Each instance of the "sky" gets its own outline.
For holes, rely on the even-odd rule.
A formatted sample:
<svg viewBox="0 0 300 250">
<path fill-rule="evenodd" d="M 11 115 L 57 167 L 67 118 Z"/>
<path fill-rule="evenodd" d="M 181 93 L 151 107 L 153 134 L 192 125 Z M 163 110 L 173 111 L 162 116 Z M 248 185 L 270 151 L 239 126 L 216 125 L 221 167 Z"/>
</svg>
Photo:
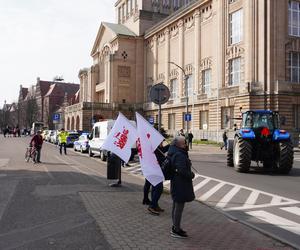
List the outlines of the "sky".
<svg viewBox="0 0 300 250">
<path fill-rule="evenodd" d="M 92 59 L 90 53 L 99 28 L 102 21 L 110 22 L 114 22 L 115 18 L 114 4 L 117 0 L 0 0 L 0 109 L 3 105 L 5 100 L 9 103 L 17 101 L 20 87 L 20 85 L 27 87 L 36 83 L 37 76 L 44 80 L 52 80 L 56 76 L 62 76 L 66 82 L 72 82 L 79 83 L 78 73 L 81 68 L 90 67 L 92 64 Z"/>
</svg>

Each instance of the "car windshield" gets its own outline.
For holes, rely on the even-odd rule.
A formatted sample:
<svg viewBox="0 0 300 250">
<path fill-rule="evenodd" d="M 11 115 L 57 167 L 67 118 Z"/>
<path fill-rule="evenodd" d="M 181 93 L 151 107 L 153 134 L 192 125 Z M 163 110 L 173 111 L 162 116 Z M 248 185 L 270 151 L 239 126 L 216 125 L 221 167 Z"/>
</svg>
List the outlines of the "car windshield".
<svg viewBox="0 0 300 250">
<path fill-rule="evenodd" d="M 243 127 L 246 128 L 251 128 L 255 129 L 258 128 L 265 127 L 271 130 L 278 128 L 278 123 L 277 116 L 271 113 L 253 113 L 249 112 L 243 114 Z"/>
</svg>

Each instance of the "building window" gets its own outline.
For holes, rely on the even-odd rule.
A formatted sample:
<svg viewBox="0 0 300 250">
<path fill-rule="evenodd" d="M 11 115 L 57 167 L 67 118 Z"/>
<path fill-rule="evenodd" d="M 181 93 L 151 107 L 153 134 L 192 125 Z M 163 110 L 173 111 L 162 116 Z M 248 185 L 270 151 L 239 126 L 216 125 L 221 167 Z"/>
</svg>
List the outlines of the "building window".
<svg viewBox="0 0 300 250">
<path fill-rule="evenodd" d="M 175 128 L 175 117 L 176 117 L 174 113 L 172 114 L 168 114 L 168 130 L 175 130 L 176 126 Z"/>
<path fill-rule="evenodd" d="M 300 129 L 300 105 L 294 105 L 293 108 L 294 128 L 299 131 Z"/>
<path fill-rule="evenodd" d="M 180 5 L 180 0 L 173 0 L 173 4 L 174 10 L 175 10 L 179 9 Z"/>
<path fill-rule="evenodd" d="M 241 42 L 243 38 L 243 11 L 242 9 L 235 12 L 231 13 L 229 18 L 230 22 L 230 29 L 229 27 L 230 35 L 230 44 L 232 45 Z"/>
<path fill-rule="evenodd" d="M 185 113 L 186 115 L 185 111 L 182 115 L 182 120 L 183 124 L 182 128 L 185 129 L 186 129 L 186 124 L 188 125 L 188 129 L 187 127 L 188 131 L 191 127 L 191 121 L 186 122 L 185 119 Z M 188 114 L 191 115 L 190 111 Z M 193 120 L 193 117 L 192 118 Z"/>
<path fill-rule="evenodd" d="M 188 75 L 188 77 L 186 81 L 187 87 L 185 87 L 185 91 L 183 92 L 185 92 L 185 96 L 189 95 L 187 96 L 189 97 L 193 96 L 193 75 Z"/>
<path fill-rule="evenodd" d="M 240 84 L 241 80 L 241 58 L 239 57 L 240 58 L 236 58 L 229 61 L 229 86 L 232 86 Z"/>
<path fill-rule="evenodd" d="M 236 2 L 238 0 L 229 0 L 229 4 Z"/>
<path fill-rule="evenodd" d="M 121 23 L 122 21 L 122 9 L 120 6 L 118 9 L 118 23 Z"/>
<path fill-rule="evenodd" d="M 178 87 L 178 80 L 176 79 L 172 79 L 170 82 L 170 99 L 172 100 L 177 99 Z"/>
<path fill-rule="evenodd" d="M 200 120 L 199 125 L 200 123 L 200 129 L 203 130 L 207 130 L 208 128 L 208 122 L 209 112 L 207 111 L 200 111 L 200 115 L 199 116 Z"/>
<path fill-rule="evenodd" d="M 207 69 L 202 72 L 202 93 L 207 94 L 209 94 L 210 90 L 211 82 L 211 69 Z"/>
<path fill-rule="evenodd" d="M 222 107 L 221 112 L 221 128 L 224 129 L 228 129 L 233 128 L 234 122 L 233 118 L 234 116 L 234 107 Z"/>
<path fill-rule="evenodd" d="M 300 2 L 296 1 L 290 1 L 289 4 L 289 35 L 294 36 L 300 37 Z"/>
<path fill-rule="evenodd" d="M 298 52 L 291 52 L 289 56 L 289 61 L 290 77 L 290 81 L 293 82 L 300 82 L 300 53 Z"/>
</svg>

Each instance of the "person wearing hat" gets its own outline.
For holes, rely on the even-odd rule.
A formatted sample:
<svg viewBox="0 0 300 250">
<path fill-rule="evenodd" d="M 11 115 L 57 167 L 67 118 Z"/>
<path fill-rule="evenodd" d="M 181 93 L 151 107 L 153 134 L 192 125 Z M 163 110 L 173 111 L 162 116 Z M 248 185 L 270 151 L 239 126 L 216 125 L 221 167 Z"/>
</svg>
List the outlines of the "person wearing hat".
<svg viewBox="0 0 300 250">
<path fill-rule="evenodd" d="M 64 130 L 64 129 L 63 127 L 58 135 L 60 150 L 59 148 L 61 156 L 62 154 L 62 149 L 64 146 L 64 152 L 66 156 L 67 154 L 67 149 L 66 151 L 67 142 L 67 138 L 69 134 L 68 132 Z"/>
</svg>

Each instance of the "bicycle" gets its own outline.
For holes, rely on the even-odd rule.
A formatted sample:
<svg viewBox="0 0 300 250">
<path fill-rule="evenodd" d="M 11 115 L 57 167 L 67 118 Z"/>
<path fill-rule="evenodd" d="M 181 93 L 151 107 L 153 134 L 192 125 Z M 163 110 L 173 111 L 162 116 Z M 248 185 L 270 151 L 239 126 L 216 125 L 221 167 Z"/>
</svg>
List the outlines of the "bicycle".
<svg viewBox="0 0 300 250">
<path fill-rule="evenodd" d="M 34 163 L 35 161 L 37 152 L 36 151 L 35 147 L 29 146 L 28 146 L 26 150 L 25 157 L 25 161 L 28 162 L 30 161 L 31 158 Z"/>
</svg>

